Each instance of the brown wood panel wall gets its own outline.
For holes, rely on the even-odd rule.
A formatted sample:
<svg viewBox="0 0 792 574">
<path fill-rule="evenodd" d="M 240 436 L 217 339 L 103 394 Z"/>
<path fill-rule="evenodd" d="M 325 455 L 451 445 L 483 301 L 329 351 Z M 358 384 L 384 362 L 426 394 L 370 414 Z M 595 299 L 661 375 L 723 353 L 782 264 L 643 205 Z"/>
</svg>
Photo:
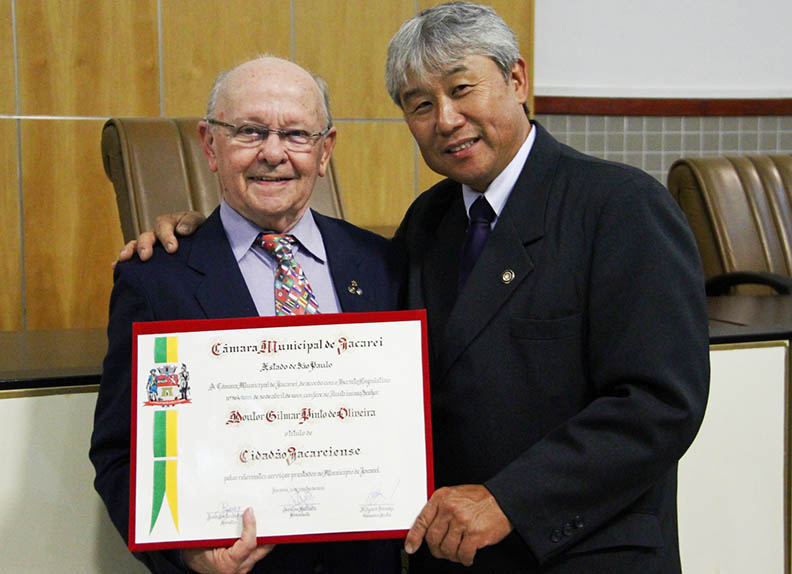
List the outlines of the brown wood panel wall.
<svg viewBox="0 0 792 574">
<path fill-rule="evenodd" d="M 400 0 L 373 3 L 366 0 L 353 0 L 345 2 L 317 2 L 309 0 L 296 0 L 296 60 L 322 75 L 328 84 L 331 96 L 331 107 L 339 132 L 335 154 L 338 177 L 343 191 L 347 217 L 356 224 L 367 226 L 395 226 L 414 196 L 414 147 L 409 132 L 401 120 L 400 109 L 390 100 L 384 85 L 385 60 L 388 41 L 404 21 L 415 14 L 414 0 Z"/>
<path fill-rule="evenodd" d="M 0 275 L 3 279 L 0 283 L 0 330 L 19 330 L 22 326 L 21 237 L 20 233 L 17 130 L 17 121 L 13 119 L 0 119 Z M 13 31 L 12 25 L 12 0 L 0 0 L 0 87 L 0 114 L 12 116 L 15 111 Z"/>
<path fill-rule="evenodd" d="M 19 187 L 17 171 L 17 119 L 0 119 L 0 275 L 1 279 L 0 284 L 0 330 L 20 330 L 22 325 L 21 238 L 20 234 L 19 199 Z"/>
<path fill-rule="evenodd" d="M 188 0 L 162 0 L 162 45 L 164 115 L 180 117 L 201 116 L 205 113 L 207 96 L 218 73 L 256 55 L 267 53 L 289 59 L 291 55 L 290 3 L 282 0 L 225 0 L 221 2 L 212 2 Z"/>
<path fill-rule="evenodd" d="M 21 148 L 36 151 L 22 154 L 22 180 L 24 215 L 25 273 L 27 328 L 32 329 L 57 329 L 101 326 L 106 323 L 108 297 L 112 274 L 110 264 L 122 243 L 122 239 L 114 194 L 107 186 L 98 145 L 103 124 L 102 120 L 75 120 L 23 119 L 21 127 Z"/>
<path fill-rule="evenodd" d="M 361 225 L 391 227 L 395 228 L 414 197 L 414 150 L 412 137 L 403 123 L 373 122 L 338 123 L 338 143 L 334 152 L 338 175 L 343 191 L 344 202 L 348 219 Z"/>
<path fill-rule="evenodd" d="M 0 114 L 12 115 L 15 111 L 14 66 L 14 56 L 12 18 L 12 0 L 0 0 L 0 83 L 3 87 L 0 90 Z"/>
<path fill-rule="evenodd" d="M 388 40 L 406 18 L 438 1 L 413 0 L 228 0 L 221 3 L 190 0 L 89 0 L 17 2 L 0 0 L 0 274 L 0 330 L 100 327 L 105 324 L 112 281 L 111 265 L 122 243 L 114 194 L 101 166 L 100 132 L 106 116 L 202 116 L 207 94 L 217 73 L 256 54 L 269 53 L 297 61 L 327 79 L 331 92 L 331 105 L 339 132 L 335 161 L 350 221 L 370 227 L 394 227 L 416 194 L 439 178 L 424 165 L 396 106 L 390 101 L 384 87 L 384 63 Z M 492 4 L 517 33 L 524 53 L 532 69 L 533 1 L 491 0 Z"/>
<path fill-rule="evenodd" d="M 158 75 L 157 11 L 155 0 L 123 0 L 111 2 L 97 2 L 90 0 L 41 0 L 36 2 L 16 2 L 16 24 L 17 30 L 20 113 L 26 115 L 97 116 L 122 115 L 155 115 L 159 114 Z"/>
</svg>

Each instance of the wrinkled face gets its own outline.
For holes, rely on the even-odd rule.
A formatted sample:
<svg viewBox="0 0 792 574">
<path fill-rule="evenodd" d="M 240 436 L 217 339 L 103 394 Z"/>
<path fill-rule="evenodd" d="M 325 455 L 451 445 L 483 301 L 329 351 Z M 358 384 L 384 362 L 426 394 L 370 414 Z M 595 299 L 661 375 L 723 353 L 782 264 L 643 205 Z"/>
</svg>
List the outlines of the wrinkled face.
<svg viewBox="0 0 792 574">
<path fill-rule="evenodd" d="M 522 107 L 528 96 L 528 88 L 525 62 L 521 59 L 516 63 L 507 81 L 494 61 L 487 57 L 475 55 L 461 59 L 442 72 L 426 74 L 421 78 L 412 73 L 400 95 L 404 116 L 427 164 L 435 171 L 479 191 L 484 191 L 514 157 L 530 131 L 530 123 Z"/>
<path fill-rule="evenodd" d="M 291 151 L 278 134 L 271 132 L 265 140 L 253 145 L 242 145 L 233 138 L 234 130 L 223 126 L 209 125 L 204 121 L 199 124 L 199 130 L 210 168 L 219 174 L 225 200 L 236 211 L 264 229 L 285 232 L 292 228 L 307 209 L 317 178 L 324 175 L 335 143 L 336 133 L 334 127 L 325 136 L 313 139 L 307 150 Z M 242 124 L 251 123 L 279 130 L 301 130 L 310 134 L 319 133 L 327 127 L 321 109 L 321 92 L 310 74 L 292 63 L 278 60 L 263 59 L 249 62 L 231 72 L 217 100 L 213 119 L 238 126 Z"/>
</svg>

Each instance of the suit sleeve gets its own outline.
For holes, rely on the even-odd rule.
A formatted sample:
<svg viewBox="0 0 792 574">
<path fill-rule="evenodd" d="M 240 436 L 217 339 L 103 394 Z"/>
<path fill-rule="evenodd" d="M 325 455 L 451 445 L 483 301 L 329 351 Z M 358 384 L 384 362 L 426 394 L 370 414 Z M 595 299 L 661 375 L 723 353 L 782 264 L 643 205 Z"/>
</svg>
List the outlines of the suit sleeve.
<svg viewBox="0 0 792 574">
<path fill-rule="evenodd" d="M 99 393 L 94 418 L 94 425 L 89 456 L 95 468 L 96 474 L 94 485 L 106 506 L 112 521 L 126 542 L 128 542 L 129 514 L 131 391 L 132 323 L 138 321 L 150 321 L 155 319 L 134 264 L 118 264 L 114 277 L 114 286 L 111 296 L 108 329 L 108 350 L 104 361 Z M 180 561 L 178 550 L 157 552 L 135 553 L 135 557 L 147 565 L 152 572 L 163 573 L 179 573 L 188 571 L 179 567 Z"/>
<path fill-rule="evenodd" d="M 693 440 L 703 418 L 709 383 L 708 335 L 703 280 L 695 244 L 682 214 L 662 186 L 640 180 L 623 182 L 596 209 L 591 208 L 585 217 L 593 222 L 587 232 L 587 279 L 583 292 L 582 368 L 592 400 L 585 407 L 524 452 L 485 483 L 526 543 L 541 562 L 571 549 L 592 534 L 600 533 L 627 516 L 663 512 L 661 500 L 675 500 L 676 463 Z M 570 384 L 559 371 L 557 385 Z"/>
</svg>

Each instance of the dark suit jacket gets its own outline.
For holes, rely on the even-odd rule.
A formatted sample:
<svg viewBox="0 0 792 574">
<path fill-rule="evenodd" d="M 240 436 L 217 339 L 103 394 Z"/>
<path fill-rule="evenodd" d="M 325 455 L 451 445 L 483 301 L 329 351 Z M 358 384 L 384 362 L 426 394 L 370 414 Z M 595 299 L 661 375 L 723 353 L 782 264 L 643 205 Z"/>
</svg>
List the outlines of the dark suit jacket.
<svg viewBox="0 0 792 574">
<path fill-rule="evenodd" d="M 90 457 L 96 469 L 95 487 L 103 499 L 116 526 L 126 540 L 128 535 L 130 436 L 130 396 L 132 323 L 136 321 L 242 317 L 258 314 L 225 235 L 219 215 L 217 209 L 192 237 L 180 238 L 180 250 L 174 256 L 157 247 L 150 262 L 143 264 L 137 259 L 116 266 L 114 287 L 111 298 L 108 330 L 109 348 L 104 362 L 91 445 Z M 333 280 L 343 312 L 387 311 L 399 308 L 402 259 L 392 244 L 380 237 L 342 221 L 313 213 L 322 235 Z M 259 563 L 253 572 L 354 572 L 374 574 L 399 571 L 399 541 L 281 545 Z M 178 552 L 148 552 L 137 556 L 155 572 L 184 572 L 178 565 Z M 361 295 L 350 293 L 347 287 L 354 279 L 362 289 Z"/>
<path fill-rule="evenodd" d="M 511 195 L 464 289 L 456 295 L 456 275 L 467 222 L 459 183 L 445 180 L 421 195 L 408 210 L 395 239 L 409 250 L 408 307 L 428 309 L 436 486 L 485 483 L 516 529 L 501 543 L 478 551 L 472 570 L 433 559 L 425 552 L 411 559 L 411 572 L 437 572 L 670 573 L 679 571 L 676 513 L 676 463 L 695 437 L 704 413 L 709 381 L 708 340 L 703 279 L 695 243 L 682 214 L 664 187 L 639 170 L 585 156 L 559 143 L 536 123 L 537 139 Z"/>
</svg>

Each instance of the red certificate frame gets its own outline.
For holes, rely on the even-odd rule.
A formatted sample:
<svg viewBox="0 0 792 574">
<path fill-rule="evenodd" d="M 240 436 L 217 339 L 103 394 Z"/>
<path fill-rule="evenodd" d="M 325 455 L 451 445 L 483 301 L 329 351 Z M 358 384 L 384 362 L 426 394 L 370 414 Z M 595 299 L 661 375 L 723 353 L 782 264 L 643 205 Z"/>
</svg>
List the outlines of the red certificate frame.
<svg viewBox="0 0 792 574">
<path fill-rule="evenodd" d="M 226 503 L 224 498 L 257 482 L 267 490 L 289 498 L 279 504 L 280 514 L 266 511 L 266 517 L 287 515 L 283 533 L 266 532 L 257 536 L 259 544 L 403 538 L 434 487 L 426 315 L 425 310 L 150 322 L 133 324 L 129 547 L 131 551 L 227 546 L 235 542 L 241 530 L 241 512 L 247 504 Z M 410 436 L 419 458 L 408 458 L 419 483 L 411 476 L 391 476 L 385 468 L 392 457 L 411 449 L 397 447 L 388 433 L 394 427 L 396 404 L 409 395 L 410 407 L 398 411 L 409 416 L 409 433 L 400 427 L 398 435 Z M 187 508 L 181 500 L 197 480 L 210 480 L 198 468 L 217 468 L 202 461 L 203 451 L 217 452 L 224 481 L 239 481 L 229 487 L 207 487 L 205 499 L 219 503 L 210 510 Z M 324 485 L 341 479 L 360 481 L 360 493 L 372 489 L 360 503 L 350 497 L 350 513 L 318 510 L 338 504 L 338 496 Z M 305 446 L 264 449 L 234 445 L 234 440 L 248 441 L 249 432 L 235 434 L 227 425 L 247 426 L 255 437 L 289 436 L 291 441 Z M 378 449 L 348 446 L 350 436 L 363 441 L 382 431 L 387 454 L 346 461 Z M 195 439 L 200 448 L 184 438 L 202 434 L 204 425 L 213 428 L 208 439 Z M 223 361 L 231 375 L 227 383 L 217 379 L 218 366 Z M 195 535 L 195 524 L 205 519 L 207 535 Z M 279 410 L 250 405 L 281 400 Z M 319 437 L 335 436 L 341 446 L 324 444 Z M 393 376 L 367 377 L 380 366 Z M 359 425 L 352 435 L 338 430 L 345 424 Z M 291 411 L 285 406 L 300 402 L 314 406 Z M 197 402 L 210 410 L 196 419 Z M 228 336 L 255 344 L 224 343 Z M 375 527 L 349 529 L 349 524 L 369 523 Z M 296 429 L 305 422 L 322 432 Z M 393 495 L 398 491 L 411 492 L 404 501 Z M 267 423 L 281 424 L 276 433 L 267 430 Z M 262 532 L 263 517 L 257 512 L 258 533 Z M 216 410 L 230 413 L 223 424 Z M 245 371 L 248 364 L 257 366 L 258 372 Z M 373 483 L 367 473 L 381 474 Z M 382 528 L 392 520 L 400 527 Z M 232 535 L 215 535 L 236 528 Z"/>
</svg>

